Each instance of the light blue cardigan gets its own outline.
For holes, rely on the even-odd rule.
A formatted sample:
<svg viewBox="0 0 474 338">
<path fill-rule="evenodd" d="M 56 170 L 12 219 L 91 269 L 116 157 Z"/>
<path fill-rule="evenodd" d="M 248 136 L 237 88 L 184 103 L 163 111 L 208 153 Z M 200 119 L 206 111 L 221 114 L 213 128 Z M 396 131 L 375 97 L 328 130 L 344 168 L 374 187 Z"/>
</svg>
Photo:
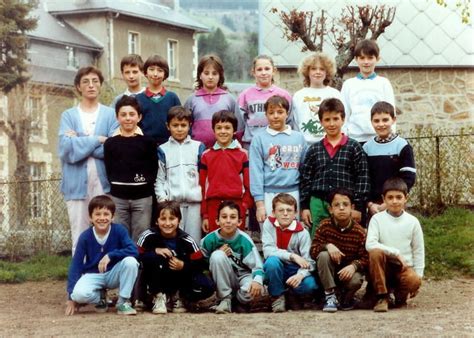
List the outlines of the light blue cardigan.
<svg viewBox="0 0 474 338">
<path fill-rule="evenodd" d="M 89 136 L 84 135 L 84 131 L 79 112 L 77 107 L 70 108 L 62 113 L 59 130 L 59 138 L 58 151 L 62 167 L 62 173 L 61 190 L 64 195 L 66 201 L 80 199 L 85 199 L 87 195 L 87 159 L 91 157 L 95 158 L 98 175 L 105 194 L 110 191 L 110 186 L 106 175 L 105 166 L 103 160 L 103 144 L 98 140 L 98 135 L 110 137 L 119 126 L 115 116 L 115 111 L 109 107 L 100 104 L 99 112 L 96 123 L 94 134 Z M 68 130 L 72 130 L 77 133 L 77 137 L 71 137 L 64 135 Z"/>
</svg>

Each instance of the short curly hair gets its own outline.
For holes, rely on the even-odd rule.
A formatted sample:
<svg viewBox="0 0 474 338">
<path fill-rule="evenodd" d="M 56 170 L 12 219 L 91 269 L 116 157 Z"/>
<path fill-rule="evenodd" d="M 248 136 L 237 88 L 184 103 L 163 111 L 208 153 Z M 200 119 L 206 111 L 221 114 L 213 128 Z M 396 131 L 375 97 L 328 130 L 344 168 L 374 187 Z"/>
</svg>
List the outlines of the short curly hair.
<svg viewBox="0 0 474 338">
<path fill-rule="evenodd" d="M 317 52 L 306 57 L 302 62 L 298 70 L 299 74 L 303 75 L 303 81 L 305 88 L 310 86 L 309 72 L 311 67 L 315 67 L 318 63 L 326 70 L 326 77 L 324 80 L 324 85 L 329 85 L 334 77 L 336 72 L 335 60 L 327 55 L 323 53 Z"/>
</svg>

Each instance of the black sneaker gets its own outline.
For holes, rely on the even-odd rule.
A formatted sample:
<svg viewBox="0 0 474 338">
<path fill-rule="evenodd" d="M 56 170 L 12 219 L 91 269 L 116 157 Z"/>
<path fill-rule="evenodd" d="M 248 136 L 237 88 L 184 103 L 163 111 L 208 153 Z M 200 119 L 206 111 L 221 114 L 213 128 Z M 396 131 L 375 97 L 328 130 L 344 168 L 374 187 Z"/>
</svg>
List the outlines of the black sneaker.
<svg viewBox="0 0 474 338">
<path fill-rule="evenodd" d="M 101 289 L 103 290 L 100 290 L 100 298 L 99 302 L 95 305 L 95 311 L 99 313 L 104 313 L 108 311 L 107 294 L 106 290 L 105 289 Z"/>
<path fill-rule="evenodd" d="M 356 307 L 356 300 L 354 299 L 352 299 L 348 301 L 345 301 L 341 304 L 339 308 L 343 311 L 347 311 L 352 310 Z"/>
</svg>

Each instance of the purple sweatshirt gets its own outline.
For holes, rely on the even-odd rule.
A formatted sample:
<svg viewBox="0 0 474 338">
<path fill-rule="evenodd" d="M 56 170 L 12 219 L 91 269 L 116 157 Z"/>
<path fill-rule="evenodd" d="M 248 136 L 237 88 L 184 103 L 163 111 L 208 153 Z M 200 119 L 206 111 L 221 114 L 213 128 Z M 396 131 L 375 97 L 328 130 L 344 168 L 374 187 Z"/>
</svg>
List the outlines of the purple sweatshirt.
<svg viewBox="0 0 474 338">
<path fill-rule="evenodd" d="M 287 122 L 294 130 L 293 118 L 291 112 L 291 107 L 292 97 L 287 91 L 274 85 L 272 85 L 269 89 L 263 89 L 256 86 L 248 88 L 241 93 L 238 98 L 238 103 L 240 112 L 239 117 L 244 126 L 244 133 L 242 139 L 243 142 L 247 144 L 251 142 L 253 137 L 258 130 L 262 129 L 269 124 L 265 115 L 264 104 L 271 96 L 277 95 L 285 97 L 288 101 L 290 105 L 289 117 Z"/>
<path fill-rule="evenodd" d="M 236 100 L 233 96 L 223 89 L 219 88 L 213 93 L 209 93 L 202 88 L 195 91 L 185 102 L 184 106 L 191 111 L 193 116 L 192 132 L 192 139 L 204 143 L 207 149 L 213 146 L 215 142 L 215 138 L 212 126 L 212 117 L 214 113 L 223 110 L 228 110 L 234 112 L 237 110 Z"/>
</svg>

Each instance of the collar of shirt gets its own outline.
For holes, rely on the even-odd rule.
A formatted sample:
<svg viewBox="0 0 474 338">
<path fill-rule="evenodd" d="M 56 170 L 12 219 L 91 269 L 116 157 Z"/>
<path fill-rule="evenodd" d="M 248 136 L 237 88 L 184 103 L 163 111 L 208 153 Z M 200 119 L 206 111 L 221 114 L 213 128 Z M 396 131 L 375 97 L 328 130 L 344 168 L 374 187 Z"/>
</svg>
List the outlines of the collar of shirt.
<svg viewBox="0 0 474 338">
<path fill-rule="evenodd" d="M 144 92 L 147 89 L 144 87 L 142 87 L 139 91 L 134 93 L 130 92 L 128 88 L 124 91 L 123 95 L 132 96 L 134 97 L 135 96 L 139 94 L 140 93 Z"/>
<path fill-rule="evenodd" d="M 134 136 L 139 135 L 143 136 L 143 133 L 140 127 L 137 126 L 134 132 Z M 121 127 L 120 127 L 115 130 L 115 132 L 111 135 L 113 136 L 122 135 L 122 132 Z"/>
<path fill-rule="evenodd" d="M 189 143 L 191 141 L 191 137 L 189 135 L 182 141 L 184 142 L 179 142 L 171 136 L 169 137 L 169 141 L 173 143 L 180 144 Z"/>
<path fill-rule="evenodd" d="M 340 141 L 334 146 L 331 144 L 327 138 L 327 134 L 323 139 L 323 144 L 325 148 L 329 154 L 332 159 L 341 147 L 342 146 L 346 144 L 348 140 L 348 136 L 344 134 L 342 134 L 342 137 Z"/>
<path fill-rule="evenodd" d="M 291 224 L 287 227 L 284 229 L 282 229 L 282 231 L 286 231 L 286 230 L 290 231 L 294 231 L 295 230 L 297 225 L 297 221 L 295 220 L 293 220 Z M 281 227 L 278 221 L 278 220 L 275 219 L 274 225 L 277 227 L 279 227 L 281 230 Z"/>
<path fill-rule="evenodd" d="M 263 88 L 256 86 L 256 89 L 260 91 L 266 91 L 273 92 L 276 88 L 273 84 L 268 88 Z"/>
<path fill-rule="evenodd" d="M 378 75 L 376 74 L 378 73 L 374 72 L 367 77 L 365 77 L 360 73 L 357 74 L 356 77 L 361 80 L 372 80 Z"/>
<path fill-rule="evenodd" d="M 394 140 L 398 135 L 396 133 L 392 133 L 386 138 L 384 139 L 380 138 L 377 134 L 375 137 L 375 142 L 380 143 L 388 143 Z"/>
<path fill-rule="evenodd" d="M 155 93 L 153 92 L 147 87 L 144 92 L 147 97 L 152 98 L 150 97 L 160 96 L 164 96 L 166 94 L 166 90 L 164 86 L 163 86 L 159 93 Z"/>
<path fill-rule="evenodd" d="M 207 92 L 203 87 L 195 92 L 195 96 L 202 97 L 207 104 L 212 104 L 216 103 L 219 99 L 221 94 L 222 95 L 227 94 L 227 91 L 226 91 L 221 88 L 217 88 L 213 93 Z"/>
<path fill-rule="evenodd" d="M 281 131 L 277 131 L 273 129 L 272 129 L 268 126 L 267 125 L 266 130 L 270 135 L 274 136 L 280 133 L 284 133 L 291 136 L 292 132 L 292 130 L 291 126 L 287 125 L 286 126 L 285 130 Z"/>
<path fill-rule="evenodd" d="M 238 141 L 234 139 L 228 146 L 224 148 L 220 146 L 217 142 L 213 145 L 213 149 L 215 150 L 224 149 L 234 149 L 239 148 L 241 147 Z"/>
</svg>

